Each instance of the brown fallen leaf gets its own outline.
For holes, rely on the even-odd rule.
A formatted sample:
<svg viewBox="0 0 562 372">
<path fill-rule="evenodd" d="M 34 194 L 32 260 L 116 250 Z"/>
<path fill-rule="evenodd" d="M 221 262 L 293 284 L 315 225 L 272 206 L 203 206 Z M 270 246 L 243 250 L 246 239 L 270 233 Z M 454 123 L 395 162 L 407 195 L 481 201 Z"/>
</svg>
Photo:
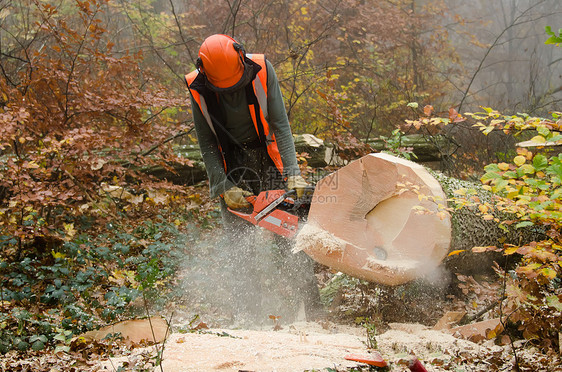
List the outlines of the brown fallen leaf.
<svg viewBox="0 0 562 372">
<path fill-rule="evenodd" d="M 435 330 L 449 329 L 454 325 L 455 325 L 466 315 L 466 311 L 447 311 L 442 317 L 435 325 L 433 328 Z"/>
<path fill-rule="evenodd" d="M 205 329 L 209 329 L 208 325 L 206 323 L 202 322 L 201 321 L 198 325 L 191 329 L 196 330 Z"/>
</svg>

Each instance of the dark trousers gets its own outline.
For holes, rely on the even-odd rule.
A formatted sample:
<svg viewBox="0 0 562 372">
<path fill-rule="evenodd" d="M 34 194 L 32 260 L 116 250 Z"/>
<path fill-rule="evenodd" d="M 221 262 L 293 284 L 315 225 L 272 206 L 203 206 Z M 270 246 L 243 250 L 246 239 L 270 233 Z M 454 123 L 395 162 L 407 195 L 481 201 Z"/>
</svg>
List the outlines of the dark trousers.
<svg viewBox="0 0 562 372">
<path fill-rule="evenodd" d="M 267 319 L 267 315 L 277 315 L 289 320 L 297 315 L 298 308 L 303 301 L 307 314 L 317 309 L 320 303 L 317 281 L 314 272 L 313 262 L 304 252 L 292 253 L 293 241 L 274 234 L 265 234 L 257 229 L 254 225 L 231 213 L 221 198 L 221 210 L 225 239 L 230 242 L 226 256 L 230 273 L 236 276 L 232 288 L 234 314 L 260 319 Z M 251 148 L 249 149 L 237 149 L 230 154 L 229 163 L 229 178 L 242 188 L 257 194 L 261 191 L 285 188 L 285 183 L 264 148 Z"/>
</svg>

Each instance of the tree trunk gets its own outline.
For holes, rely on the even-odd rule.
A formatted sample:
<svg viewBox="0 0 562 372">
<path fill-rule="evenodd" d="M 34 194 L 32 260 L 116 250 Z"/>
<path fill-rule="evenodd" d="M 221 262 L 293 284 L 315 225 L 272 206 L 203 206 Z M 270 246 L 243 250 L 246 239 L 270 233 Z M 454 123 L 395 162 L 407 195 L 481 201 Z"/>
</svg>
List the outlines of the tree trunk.
<svg viewBox="0 0 562 372">
<path fill-rule="evenodd" d="M 194 144 L 177 146 L 174 150 L 177 154 L 192 161 L 193 166 L 175 163 L 169 164 L 172 169 L 173 167 L 173 172 L 159 165 L 144 168 L 143 171 L 160 179 L 165 179 L 176 184 L 183 185 L 193 185 L 205 180 L 207 176 L 203 160 L 201 155 L 199 146 Z"/>
<path fill-rule="evenodd" d="M 483 266 L 482 255 L 469 252 L 448 257 L 449 252 L 457 250 L 469 250 L 475 246 L 499 245 L 500 241 L 520 243 L 520 239 L 527 240 L 534 238 L 533 231 L 514 230 L 507 233 L 499 228 L 494 220 L 486 221 L 477 213 L 478 209 L 465 208 L 449 213 L 445 208 L 448 199 L 455 190 L 463 187 L 477 189 L 481 201 L 490 200 L 492 196 L 480 187 L 430 172 L 418 164 L 386 154 L 371 154 L 349 164 L 321 180 L 317 185 L 308 217 L 308 222 L 298 234 L 295 249 L 304 251 L 318 262 L 355 277 L 387 285 L 399 285 L 421 277 L 432 275 L 444 261 L 448 268 L 456 271 L 469 270 Z M 472 260 L 467 256 L 476 257 L 476 261 Z"/>
<path fill-rule="evenodd" d="M 169 164 L 174 171 L 173 172 L 161 166 L 148 167 L 142 170 L 147 173 L 151 174 L 161 179 L 166 179 L 176 184 L 189 185 L 193 185 L 206 179 L 206 173 L 198 145 L 192 144 L 188 145 L 177 146 L 175 150 L 179 154 L 193 161 L 193 166 L 178 164 Z M 305 153 L 308 165 L 314 168 L 321 168 L 330 165 L 340 166 L 344 164 L 343 160 L 337 155 L 337 151 L 333 145 L 327 143 L 311 134 L 294 135 L 295 146 L 297 153 L 301 154 Z M 442 149 L 446 147 L 444 143 L 444 139 L 440 137 L 435 137 L 427 138 L 421 135 L 410 135 L 402 137 L 400 146 L 411 148 L 416 157 L 415 161 L 425 164 L 439 162 L 441 158 L 448 154 L 443 153 Z M 381 151 L 385 149 L 387 145 L 383 140 L 375 140 L 368 143 L 375 151 Z"/>
</svg>

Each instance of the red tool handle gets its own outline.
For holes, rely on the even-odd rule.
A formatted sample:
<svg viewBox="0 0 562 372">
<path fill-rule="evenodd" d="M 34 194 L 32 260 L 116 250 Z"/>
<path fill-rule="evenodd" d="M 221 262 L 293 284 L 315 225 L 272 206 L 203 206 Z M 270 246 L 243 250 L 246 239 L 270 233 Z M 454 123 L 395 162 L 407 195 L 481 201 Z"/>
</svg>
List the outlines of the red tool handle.
<svg viewBox="0 0 562 372">
<path fill-rule="evenodd" d="M 427 372 L 426 368 L 422 365 L 422 363 L 416 358 L 418 357 L 413 356 L 409 364 L 409 368 L 411 372 Z"/>
</svg>

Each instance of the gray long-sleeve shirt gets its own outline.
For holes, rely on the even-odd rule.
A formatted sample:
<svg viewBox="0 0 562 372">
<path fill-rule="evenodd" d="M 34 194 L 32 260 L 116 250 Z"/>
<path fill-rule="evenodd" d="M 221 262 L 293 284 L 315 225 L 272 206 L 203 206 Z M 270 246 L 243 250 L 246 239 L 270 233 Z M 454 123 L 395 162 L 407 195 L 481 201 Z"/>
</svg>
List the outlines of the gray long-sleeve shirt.
<svg viewBox="0 0 562 372">
<path fill-rule="evenodd" d="M 283 163 L 284 177 L 301 174 L 297 163 L 294 143 L 278 80 L 273 67 L 270 62 L 266 61 L 268 78 L 267 83 L 268 92 L 267 96 L 268 114 L 267 121 L 275 136 L 280 155 Z M 209 179 L 211 198 L 222 194 L 235 184 L 226 178 L 222 156 L 219 150 L 216 137 L 211 130 L 198 105 L 192 96 L 191 101 L 195 127 L 203 159 Z M 249 111 L 244 88 L 232 93 L 219 93 L 220 107 L 226 122 L 222 123 L 230 135 L 232 140 L 241 144 L 252 142 L 259 139 Z"/>
</svg>

